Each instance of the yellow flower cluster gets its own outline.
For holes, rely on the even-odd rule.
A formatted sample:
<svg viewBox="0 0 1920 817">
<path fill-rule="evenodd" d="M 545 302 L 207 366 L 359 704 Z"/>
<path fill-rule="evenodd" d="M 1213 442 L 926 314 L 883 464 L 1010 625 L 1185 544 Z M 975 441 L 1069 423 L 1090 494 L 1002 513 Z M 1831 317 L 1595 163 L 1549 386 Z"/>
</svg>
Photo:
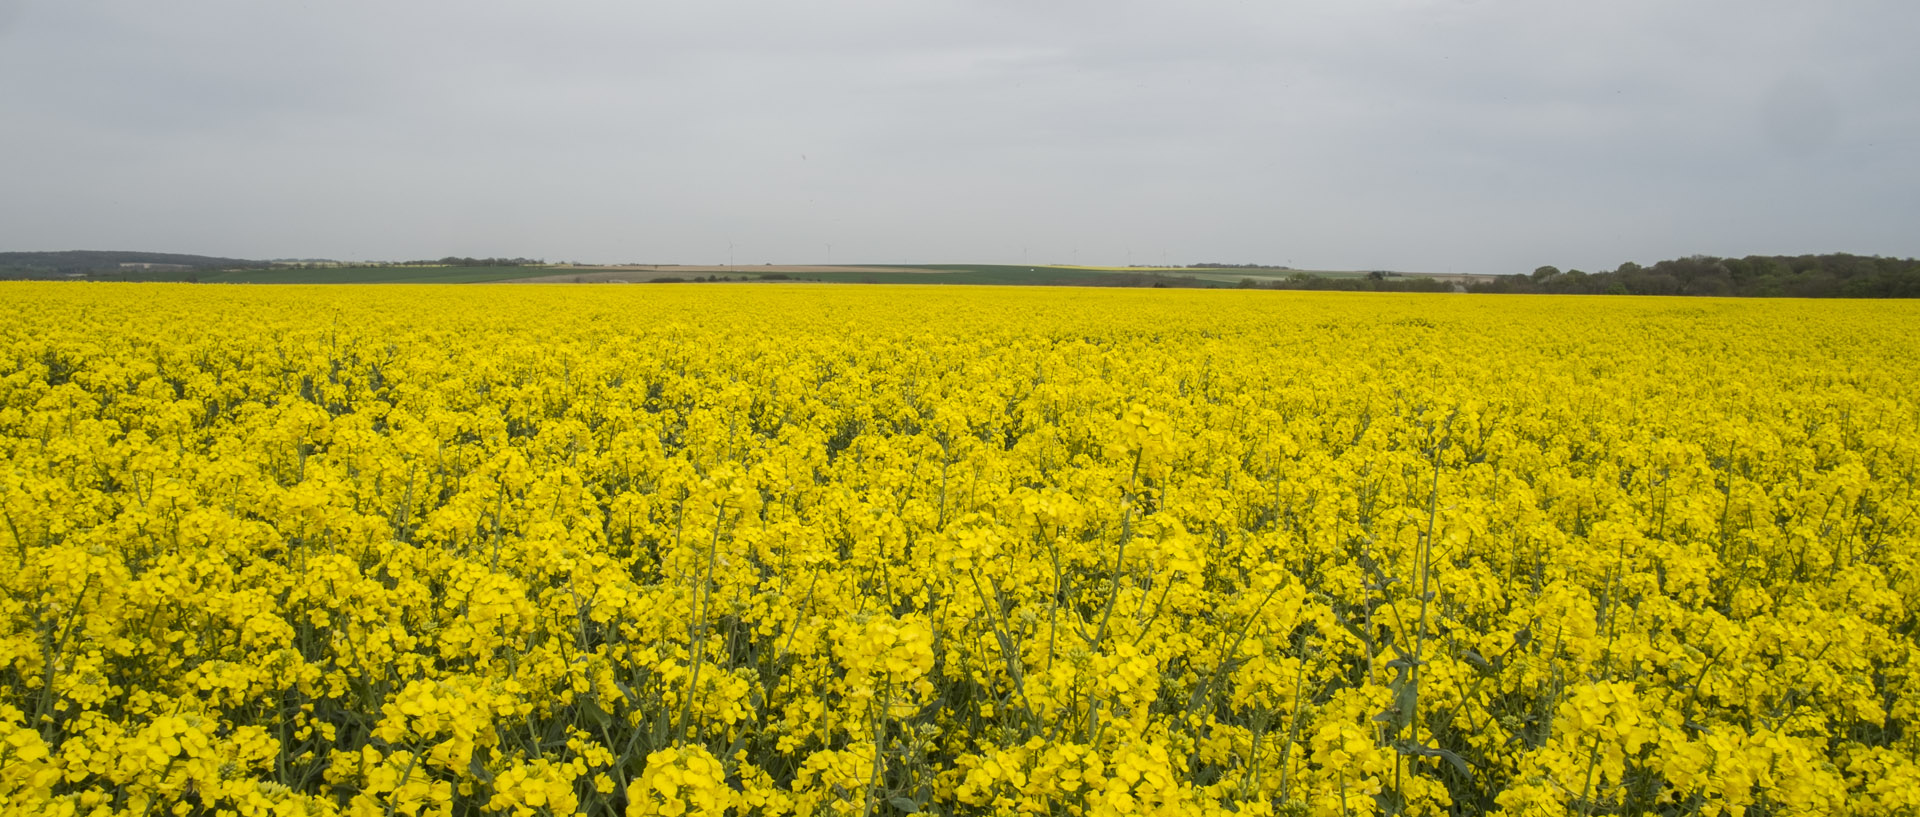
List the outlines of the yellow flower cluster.
<svg viewBox="0 0 1920 817">
<path fill-rule="evenodd" d="M 0 814 L 466 815 L 633 814 L 1437 815 L 1441 814 L 1902 815 L 1920 809 L 1920 312 L 1913 304 L 903 287 L 251 288 L 10 284 L 0 303 Z"/>
<path fill-rule="evenodd" d="M 727 784 L 722 764 L 701 746 L 665 749 L 649 754 L 640 777 L 630 785 L 627 815 L 643 815 L 721 814 L 731 808 L 737 795 Z"/>
</svg>

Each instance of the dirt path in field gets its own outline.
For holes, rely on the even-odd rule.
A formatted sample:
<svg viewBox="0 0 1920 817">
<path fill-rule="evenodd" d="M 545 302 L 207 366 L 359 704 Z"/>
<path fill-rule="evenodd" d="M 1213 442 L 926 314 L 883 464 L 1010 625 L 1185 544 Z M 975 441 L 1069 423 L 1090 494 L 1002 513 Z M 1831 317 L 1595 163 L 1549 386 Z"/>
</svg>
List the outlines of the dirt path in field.
<svg viewBox="0 0 1920 817">
<path fill-rule="evenodd" d="M 873 273 L 877 272 L 931 274 L 941 274 L 943 271 L 910 268 L 819 265 L 744 265 L 736 266 L 714 265 L 626 265 L 622 266 L 584 266 L 564 268 L 549 268 L 549 274 L 506 280 L 499 283 L 586 283 L 643 282 L 666 278 L 687 278 L 714 275 L 736 278 L 755 279 L 768 274 L 782 274 L 801 277 L 814 273 Z"/>
</svg>

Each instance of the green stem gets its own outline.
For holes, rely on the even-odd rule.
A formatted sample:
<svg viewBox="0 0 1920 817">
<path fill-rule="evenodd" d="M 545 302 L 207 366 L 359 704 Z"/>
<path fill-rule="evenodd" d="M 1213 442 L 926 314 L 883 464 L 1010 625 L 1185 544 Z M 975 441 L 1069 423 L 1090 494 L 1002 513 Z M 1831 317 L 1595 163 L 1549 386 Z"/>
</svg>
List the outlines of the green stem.
<svg viewBox="0 0 1920 817">
<path fill-rule="evenodd" d="M 724 525 L 724 511 L 726 502 L 722 500 L 716 508 L 715 530 L 708 550 L 705 573 L 696 577 L 694 604 L 694 620 L 690 625 L 690 643 L 693 653 L 687 694 L 684 701 L 680 727 L 675 736 L 676 741 L 683 738 L 691 722 L 692 699 L 698 694 L 698 681 L 704 659 L 707 631 L 706 608 L 705 601 L 709 593 L 708 589 L 717 559 L 717 548 Z"/>
</svg>

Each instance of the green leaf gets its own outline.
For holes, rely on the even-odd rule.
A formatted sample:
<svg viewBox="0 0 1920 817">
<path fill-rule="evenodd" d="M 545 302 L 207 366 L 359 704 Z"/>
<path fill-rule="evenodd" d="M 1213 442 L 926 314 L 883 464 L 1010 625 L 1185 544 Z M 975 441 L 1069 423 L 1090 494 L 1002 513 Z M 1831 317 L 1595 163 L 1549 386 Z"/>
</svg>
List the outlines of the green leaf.
<svg viewBox="0 0 1920 817">
<path fill-rule="evenodd" d="M 1341 616 L 1336 613 L 1336 618 L 1340 626 L 1346 630 L 1351 634 L 1363 645 L 1368 645 L 1372 643 L 1372 640 L 1366 632 L 1356 623 L 1347 619 L 1345 616 Z"/>
<path fill-rule="evenodd" d="M 582 708 L 587 716 L 602 729 L 609 727 L 613 721 L 612 716 L 600 706 L 596 696 L 586 695 L 579 698 L 583 705 Z"/>
<path fill-rule="evenodd" d="M 478 753 L 470 758 L 469 771 L 473 778 L 484 783 L 491 783 L 494 777 L 485 767 L 482 763 Z"/>
<path fill-rule="evenodd" d="M 1491 672 L 1494 669 L 1488 660 L 1477 652 L 1471 649 L 1462 652 L 1460 657 L 1482 670 Z"/>
<path fill-rule="evenodd" d="M 1410 741 L 1402 744 L 1401 748 L 1405 753 L 1427 757 L 1437 757 L 1443 759 L 1455 768 L 1462 776 L 1471 778 L 1472 772 L 1468 763 L 1459 755 L 1449 750 L 1425 746 L 1421 744 Z"/>
<path fill-rule="evenodd" d="M 1394 703 L 1391 711 L 1395 716 L 1393 720 L 1396 729 L 1404 729 L 1412 723 L 1417 706 L 1418 692 L 1418 683 L 1402 676 L 1389 684 L 1394 694 Z"/>
<path fill-rule="evenodd" d="M 920 804 L 909 798 L 902 796 L 896 796 L 889 799 L 889 803 L 904 813 L 911 814 L 916 814 L 920 812 Z"/>
<path fill-rule="evenodd" d="M 1391 584 L 1402 581 L 1397 577 L 1388 575 L 1373 559 L 1361 559 L 1360 563 L 1375 579 L 1376 587 L 1384 592 Z"/>
</svg>

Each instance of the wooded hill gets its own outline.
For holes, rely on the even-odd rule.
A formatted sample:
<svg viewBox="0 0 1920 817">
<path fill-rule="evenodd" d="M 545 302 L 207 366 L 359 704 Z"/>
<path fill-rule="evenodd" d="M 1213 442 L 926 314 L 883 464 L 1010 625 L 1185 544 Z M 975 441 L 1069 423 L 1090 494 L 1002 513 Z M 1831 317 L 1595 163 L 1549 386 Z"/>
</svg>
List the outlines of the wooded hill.
<svg viewBox="0 0 1920 817">
<path fill-rule="evenodd" d="M 1920 259 L 1902 259 L 1839 253 L 1826 255 L 1719 257 L 1697 255 L 1643 266 L 1629 262 L 1612 271 L 1592 273 L 1542 266 L 1529 275 L 1506 276 L 1469 286 L 1470 291 L 1489 293 L 1534 293 L 1777 297 L 1920 298 Z"/>
<path fill-rule="evenodd" d="M 19 278 L 58 277 L 97 272 L 139 268 L 125 265 L 155 265 L 203 270 L 263 267 L 267 263 L 259 261 L 184 254 L 128 251 L 0 252 L 0 277 Z"/>
</svg>

